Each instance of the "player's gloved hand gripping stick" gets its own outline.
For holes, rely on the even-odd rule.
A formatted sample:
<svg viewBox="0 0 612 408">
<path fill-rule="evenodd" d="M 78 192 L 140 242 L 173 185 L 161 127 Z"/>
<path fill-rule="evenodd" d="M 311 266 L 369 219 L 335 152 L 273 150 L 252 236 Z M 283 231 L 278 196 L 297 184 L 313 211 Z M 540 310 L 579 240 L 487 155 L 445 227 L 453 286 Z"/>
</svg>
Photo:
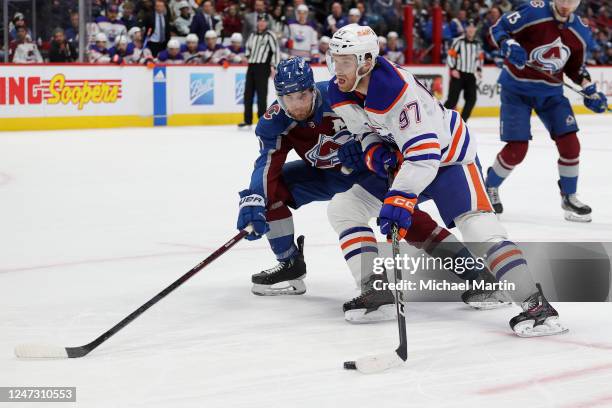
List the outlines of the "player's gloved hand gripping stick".
<svg viewBox="0 0 612 408">
<path fill-rule="evenodd" d="M 607 98 L 603 92 L 597 92 L 596 85 L 592 84 L 581 90 L 563 81 L 543 70 L 537 65 L 536 65 L 531 61 L 527 61 L 526 66 L 553 81 L 562 85 L 583 97 L 585 106 L 596 113 L 610 112 L 612 109 L 609 108 L 607 104 Z"/>
<path fill-rule="evenodd" d="M 85 345 L 76 347 L 65 347 L 49 345 L 31 344 L 18 345 L 15 349 L 15 355 L 20 358 L 76 358 L 85 356 L 145 312 L 148 309 L 184 283 L 198 272 L 203 269 L 227 251 L 253 231 L 252 226 L 248 225 L 247 227 L 240 231 L 233 237 L 209 256 L 152 298 L 118 323 L 91 342 Z"/>
</svg>

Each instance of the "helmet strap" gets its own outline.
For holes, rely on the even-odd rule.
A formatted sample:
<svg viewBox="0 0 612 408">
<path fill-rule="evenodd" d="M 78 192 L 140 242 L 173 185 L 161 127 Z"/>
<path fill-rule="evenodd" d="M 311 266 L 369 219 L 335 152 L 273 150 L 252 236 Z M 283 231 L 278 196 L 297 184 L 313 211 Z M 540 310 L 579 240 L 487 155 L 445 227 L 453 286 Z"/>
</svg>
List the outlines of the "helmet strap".
<svg viewBox="0 0 612 408">
<path fill-rule="evenodd" d="M 356 71 L 356 78 L 355 82 L 353 86 L 350 90 L 349 92 L 354 92 L 357 87 L 358 86 L 361 79 L 366 76 L 373 70 L 374 66 L 374 64 L 372 64 L 369 70 L 363 74 L 359 74 L 360 69 L 364 67 L 365 63 L 365 60 L 359 64 L 358 65 Z"/>
</svg>

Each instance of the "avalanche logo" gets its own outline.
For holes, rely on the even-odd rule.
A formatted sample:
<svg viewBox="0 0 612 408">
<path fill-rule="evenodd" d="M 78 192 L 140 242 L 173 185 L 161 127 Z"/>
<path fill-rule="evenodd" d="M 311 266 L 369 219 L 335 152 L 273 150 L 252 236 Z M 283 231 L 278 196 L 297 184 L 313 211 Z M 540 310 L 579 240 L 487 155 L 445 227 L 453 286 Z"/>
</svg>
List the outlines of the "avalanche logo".
<svg viewBox="0 0 612 408">
<path fill-rule="evenodd" d="M 536 61 L 543 69 L 552 73 L 556 73 L 561 71 L 570 57 L 571 52 L 569 48 L 562 42 L 560 36 L 556 40 L 551 43 L 534 48 L 530 54 L 530 59 Z"/>
<path fill-rule="evenodd" d="M 190 87 L 189 92 L 191 105 L 214 105 L 214 74 L 206 73 L 204 74 L 190 74 Z"/>
<path fill-rule="evenodd" d="M 337 151 L 340 147 L 351 139 L 351 133 L 345 129 L 338 132 L 333 136 L 322 134 L 319 135 L 318 143 L 310 150 L 305 155 L 309 162 L 315 167 L 324 169 L 327 168 L 332 168 L 341 163 L 337 156 Z"/>
</svg>

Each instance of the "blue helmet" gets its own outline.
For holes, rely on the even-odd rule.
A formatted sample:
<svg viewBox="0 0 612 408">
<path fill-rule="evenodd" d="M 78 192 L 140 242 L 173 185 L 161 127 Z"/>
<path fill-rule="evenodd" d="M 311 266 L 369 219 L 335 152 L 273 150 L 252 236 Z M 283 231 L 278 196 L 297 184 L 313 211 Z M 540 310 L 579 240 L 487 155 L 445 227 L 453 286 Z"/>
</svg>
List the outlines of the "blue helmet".
<svg viewBox="0 0 612 408">
<path fill-rule="evenodd" d="M 313 72 L 309 64 L 302 57 L 297 57 L 282 61 L 278 64 L 276 74 L 274 78 L 274 85 L 278 96 L 286 95 L 292 93 L 314 88 L 315 84 Z"/>
</svg>

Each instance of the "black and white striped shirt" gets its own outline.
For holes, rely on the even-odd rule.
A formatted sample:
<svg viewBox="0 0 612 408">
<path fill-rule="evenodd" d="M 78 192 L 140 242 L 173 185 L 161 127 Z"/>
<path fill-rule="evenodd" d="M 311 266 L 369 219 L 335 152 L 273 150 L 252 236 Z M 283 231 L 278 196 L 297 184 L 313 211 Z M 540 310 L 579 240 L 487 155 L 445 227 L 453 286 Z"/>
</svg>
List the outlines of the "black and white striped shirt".
<svg viewBox="0 0 612 408">
<path fill-rule="evenodd" d="M 468 41 L 463 35 L 454 40 L 448 52 L 447 64 L 451 69 L 455 69 L 461 72 L 474 73 L 481 70 L 484 58 L 481 45 L 477 40 Z"/>
<path fill-rule="evenodd" d="M 248 60 L 248 63 L 266 63 L 272 65 L 274 68 L 280 61 L 280 51 L 277 39 L 271 31 L 267 30 L 261 33 L 255 32 L 250 35 L 247 41 L 245 54 Z"/>
</svg>

